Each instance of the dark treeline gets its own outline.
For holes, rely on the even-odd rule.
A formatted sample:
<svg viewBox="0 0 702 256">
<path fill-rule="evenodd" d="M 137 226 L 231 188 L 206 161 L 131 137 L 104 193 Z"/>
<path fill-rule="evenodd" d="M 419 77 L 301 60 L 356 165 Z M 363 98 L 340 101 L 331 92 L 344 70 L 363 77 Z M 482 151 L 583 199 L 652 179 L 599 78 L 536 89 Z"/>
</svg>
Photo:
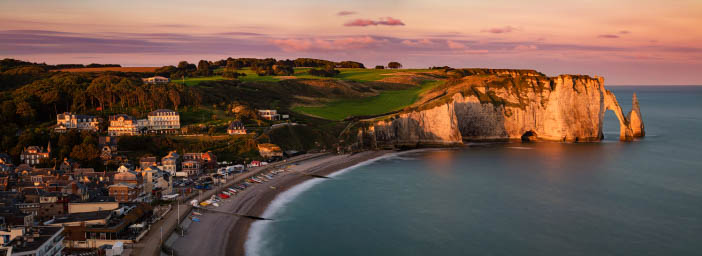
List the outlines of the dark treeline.
<svg viewBox="0 0 702 256">
<path fill-rule="evenodd" d="M 326 60 L 307 58 L 300 58 L 293 60 L 277 60 L 273 58 L 258 59 L 256 58 L 233 58 L 229 58 L 215 61 L 200 60 L 197 64 L 180 61 L 177 66 L 165 66 L 156 70 L 155 74 L 176 79 L 186 77 L 200 77 L 218 74 L 228 78 L 235 78 L 246 75 L 242 73 L 236 71 L 245 68 L 249 68 L 261 76 L 269 76 L 271 75 L 284 76 L 294 75 L 294 67 L 327 67 L 329 66 L 337 68 L 366 68 L 362 63 L 353 61 L 347 61 L 335 62 Z"/>
</svg>

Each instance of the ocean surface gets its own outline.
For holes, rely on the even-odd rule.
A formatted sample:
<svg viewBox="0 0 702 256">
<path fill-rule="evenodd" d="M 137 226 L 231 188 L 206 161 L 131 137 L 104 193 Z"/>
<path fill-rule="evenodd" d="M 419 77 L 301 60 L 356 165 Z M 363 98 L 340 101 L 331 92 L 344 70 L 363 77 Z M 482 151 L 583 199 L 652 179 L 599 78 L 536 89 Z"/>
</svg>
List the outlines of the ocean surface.
<svg viewBox="0 0 702 256">
<path fill-rule="evenodd" d="M 625 112 L 630 110 L 632 92 L 637 91 L 647 135 L 644 139 L 633 142 L 618 142 L 619 124 L 612 112 L 607 112 L 604 125 L 605 141 L 598 143 L 507 143 L 473 144 L 461 149 L 414 151 L 386 156 L 334 174 L 334 179 L 309 181 L 281 194 L 263 214 L 275 221 L 259 221 L 253 224 L 246 246 L 249 255 L 702 255 L 702 87 L 609 87 L 616 95 Z"/>
</svg>

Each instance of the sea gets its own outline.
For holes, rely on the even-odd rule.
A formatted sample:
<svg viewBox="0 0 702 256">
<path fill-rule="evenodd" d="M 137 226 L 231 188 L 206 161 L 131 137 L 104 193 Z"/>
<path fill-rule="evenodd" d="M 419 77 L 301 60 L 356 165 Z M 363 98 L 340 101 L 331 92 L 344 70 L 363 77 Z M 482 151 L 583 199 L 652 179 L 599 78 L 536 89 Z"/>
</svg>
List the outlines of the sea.
<svg viewBox="0 0 702 256">
<path fill-rule="evenodd" d="M 626 113 L 630 110 L 633 91 L 637 93 L 646 130 L 646 138 L 631 142 L 619 142 L 619 123 L 611 111 L 606 113 L 603 129 L 605 140 L 597 143 L 474 143 L 455 149 L 416 150 L 387 155 L 334 173 L 332 179 L 314 179 L 301 184 L 279 195 L 265 211 L 264 216 L 274 220 L 254 222 L 245 246 L 248 255 L 568 255 L 702 255 L 702 86 L 610 86 Z"/>
</svg>

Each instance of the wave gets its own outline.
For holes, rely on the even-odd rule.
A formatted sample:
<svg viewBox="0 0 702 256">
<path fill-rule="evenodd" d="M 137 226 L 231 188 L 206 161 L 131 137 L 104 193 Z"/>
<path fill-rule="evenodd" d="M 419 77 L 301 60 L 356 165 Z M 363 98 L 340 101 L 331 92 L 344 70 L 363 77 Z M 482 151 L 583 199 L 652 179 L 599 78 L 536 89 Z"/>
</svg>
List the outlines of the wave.
<svg viewBox="0 0 702 256">
<path fill-rule="evenodd" d="M 309 179 L 277 195 L 264 211 L 262 217 L 271 219 L 289 203 L 295 199 L 301 194 L 316 185 L 328 179 Z M 251 224 L 244 246 L 246 255 L 263 255 L 262 249 L 267 247 L 271 240 L 266 240 L 264 235 L 270 226 L 270 224 L 282 220 L 276 220 L 272 221 L 256 221 Z M 343 174 L 351 170 L 374 163 L 381 160 L 390 159 L 402 159 L 401 155 L 420 152 L 429 151 L 433 149 L 419 149 L 387 154 L 361 162 L 351 166 L 338 170 L 327 176 L 330 177 L 335 177 Z"/>
<path fill-rule="evenodd" d="M 505 148 L 513 149 L 526 150 L 530 150 L 534 148 L 529 147 L 513 146 L 509 146 L 511 147 L 507 147 Z"/>
</svg>

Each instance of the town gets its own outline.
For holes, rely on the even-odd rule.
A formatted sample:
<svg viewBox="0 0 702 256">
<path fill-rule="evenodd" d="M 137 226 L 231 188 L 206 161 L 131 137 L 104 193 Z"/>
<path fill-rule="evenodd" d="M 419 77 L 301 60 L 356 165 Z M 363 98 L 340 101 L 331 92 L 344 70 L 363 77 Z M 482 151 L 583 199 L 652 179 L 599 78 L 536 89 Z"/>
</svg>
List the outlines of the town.
<svg viewBox="0 0 702 256">
<path fill-rule="evenodd" d="M 159 222 L 170 211 L 175 211 L 173 202 L 182 202 L 193 199 L 216 186 L 224 184 L 234 176 L 302 153 L 295 151 L 284 152 L 276 144 L 262 143 L 256 145 L 261 159 L 237 163 L 218 160 L 216 155 L 211 152 L 178 152 L 173 150 L 162 156 L 146 155 L 135 158 L 128 157 L 120 150 L 118 140 L 131 136 L 190 136 L 182 133 L 179 113 L 169 109 L 158 109 L 148 113 L 142 120 L 126 114 L 111 115 L 107 121 L 95 116 L 66 112 L 57 115 L 53 131 L 57 134 L 78 133 L 90 133 L 99 135 L 99 159 L 107 167 L 100 171 L 82 166 L 81 162 L 71 158 L 55 159 L 55 152 L 50 141 L 45 145 L 29 145 L 22 150 L 17 163 L 6 153 L 0 154 L 0 199 L 0 235 L 3 239 L 2 255 L 118 255 L 145 236 L 152 225 Z M 289 116 L 270 109 L 257 110 L 260 119 L 276 122 L 271 126 L 298 125 L 289 121 Z M 213 201 L 228 198 L 238 191 L 233 187 L 193 206 L 201 207 L 218 204 Z M 248 133 L 244 124 L 238 120 L 232 120 L 225 131 L 228 136 L 240 136 Z M 235 187 L 244 190 L 250 182 L 260 182 L 272 176 L 263 176 L 257 179 L 252 177 Z M 169 82 L 167 78 L 156 77 L 144 79 L 144 83 Z M 107 123 L 107 129 L 100 129 L 101 123 Z M 266 174 L 274 175 L 279 171 Z"/>
</svg>

